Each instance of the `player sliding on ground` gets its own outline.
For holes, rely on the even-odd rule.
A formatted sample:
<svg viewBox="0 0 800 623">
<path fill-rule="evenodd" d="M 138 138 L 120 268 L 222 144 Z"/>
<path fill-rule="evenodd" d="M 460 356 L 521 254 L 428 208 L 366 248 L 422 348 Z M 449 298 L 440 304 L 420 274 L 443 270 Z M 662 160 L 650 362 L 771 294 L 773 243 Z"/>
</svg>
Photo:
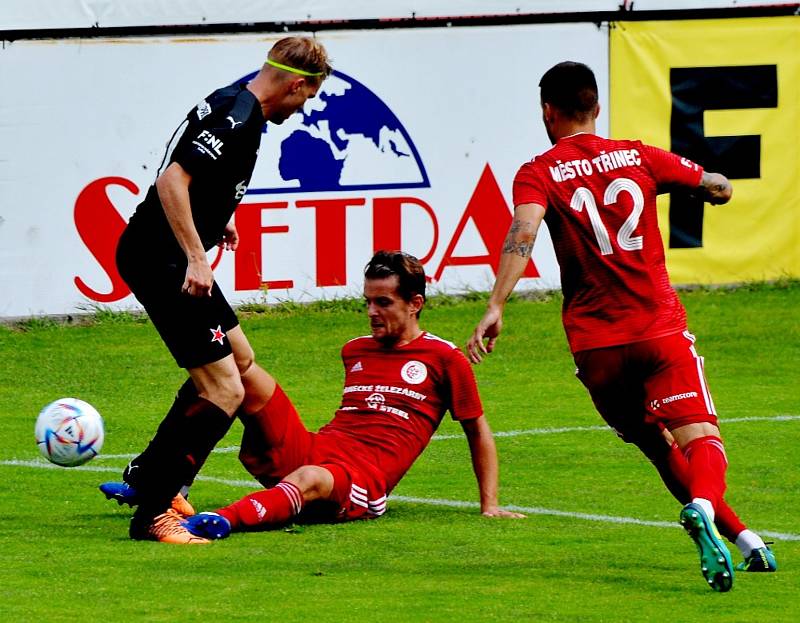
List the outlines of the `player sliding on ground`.
<svg viewBox="0 0 800 623">
<path fill-rule="evenodd" d="M 182 520 L 183 535 L 176 535 L 174 542 L 199 542 L 226 537 L 233 530 L 252 530 L 285 524 L 308 509 L 317 520 L 341 521 L 378 517 L 386 511 L 386 498 L 428 443 L 447 410 L 462 426 L 466 435 L 479 488 L 481 513 L 485 516 L 519 518 L 524 516 L 498 507 L 498 461 L 492 433 L 483 413 L 473 373 L 466 357 L 452 344 L 420 329 L 419 317 L 425 302 L 425 272 L 417 259 L 401 252 L 378 252 L 366 266 L 364 292 L 371 335 L 352 339 L 341 349 L 345 375 L 342 402 L 333 420 L 316 433 L 308 432 L 282 388 L 270 377 L 269 389 L 249 415 L 240 415 L 245 427 L 239 457 L 249 472 L 266 487 L 214 512 L 199 513 Z M 116 491 L 124 502 L 135 498 L 135 490 L 121 483 L 105 483 L 105 489 Z"/>
<path fill-rule="evenodd" d="M 656 195 L 678 185 L 694 191 L 713 204 L 727 203 L 733 193 L 729 181 L 718 173 L 709 173 L 687 159 L 636 141 L 603 139 L 595 134 L 595 121 L 599 112 L 597 86 L 592 70 L 581 63 L 564 62 L 549 69 L 540 81 L 543 122 L 554 147 L 521 167 L 513 184 L 515 216 L 505 242 L 496 281 L 487 309 L 467 345 L 469 357 L 476 364 L 493 348 L 501 329 L 505 302 L 527 265 L 541 221 L 546 221 L 561 271 L 564 326 L 580 380 L 586 386 L 598 411 L 624 441 L 635 444 L 653 462 L 671 493 L 685 505 L 679 519 L 699 548 L 702 573 L 713 590 L 726 591 L 732 587 L 734 571 L 728 549 L 719 537 L 714 522 L 746 557 L 740 568 L 749 571 L 775 571 L 775 557 L 759 536 L 748 530 L 723 500 L 727 462 L 713 403 L 703 374 L 703 359 L 697 354 L 694 337 L 687 331 L 685 311 L 669 282 L 656 211 Z"/>
</svg>

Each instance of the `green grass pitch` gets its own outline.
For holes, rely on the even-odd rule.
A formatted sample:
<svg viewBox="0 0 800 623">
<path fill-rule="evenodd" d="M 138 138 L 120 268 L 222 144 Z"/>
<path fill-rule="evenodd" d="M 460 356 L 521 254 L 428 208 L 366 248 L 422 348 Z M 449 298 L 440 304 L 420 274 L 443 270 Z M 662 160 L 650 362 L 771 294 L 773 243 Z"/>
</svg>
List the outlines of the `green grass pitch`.
<svg viewBox="0 0 800 623">
<path fill-rule="evenodd" d="M 461 429 L 449 419 L 390 499 L 388 513 L 377 521 L 303 527 L 234 536 L 208 546 L 184 547 L 127 540 L 129 510 L 106 501 L 97 490 L 98 483 L 117 478 L 127 458 L 146 444 L 183 379 L 148 321 L 102 312 L 91 324 L 63 326 L 41 320 L 0 330 L 0 409 L 4 442 L 0 451 L 0 610 L 4 621 L 356 621 L 770 621 L 800 621 L 800 471 L 800 374 L 800 283 L 786 282 L 775 285 L 681 292 L 720 416 L 729 458 L 728 500 L 752 529 L 771 534 L 780 569 L 776 574 L 738 574 L 732 592 L 718 595 L 704 585 L 693 543 L 677 526 L 679 507 L 641 456 L 606 430 L 576 378 L 560 324 L 560 297 L 510 302 L 498 350 L 476 370 L 487 416 L 496 434 L 501 463 L 501 504 L 528 509 L 526 520 L 483 519 L 476 509 L 477 491 Z M 338 405 L 343 378 L 338 351 L 345 340 L 367 332 L 367 320 L 356 304 L 340 304 L 249 315 L 242 322 L 261 364 L 279 379 L 311 429 L 325 423 Z M 32 439 L 35 417 L 42 405 L 62 396 L 77 396 L 94 404 L 106 419 L 106 440 L 102 455 L 81 468 L 47 468 Z M 232 450 L 212 454 L 190 496 L 198 509 L 212 509 L 255 489 Z M 485 303 L 439 297 L 422 314 L 423 327 L 463 346 Z M 239 423 L 219 445 L 223 450 L 238 445 Z"/>
</svg>

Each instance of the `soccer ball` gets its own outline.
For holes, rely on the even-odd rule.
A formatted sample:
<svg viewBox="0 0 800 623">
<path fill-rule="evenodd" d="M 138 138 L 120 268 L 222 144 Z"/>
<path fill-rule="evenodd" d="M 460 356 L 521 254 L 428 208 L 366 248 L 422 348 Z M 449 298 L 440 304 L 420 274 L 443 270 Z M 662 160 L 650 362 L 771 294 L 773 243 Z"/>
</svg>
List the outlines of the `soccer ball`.
<svg viewBox="0 0 800 623">
<path fill-rule="evenodd" d="M 94 407 L 84 401 L 74 398 L 62 398 L 47 405 L 40 412 L 35 425 L 35 436 L 37 444 L 43 456 L 53 463 L 67 467 L 81 465 L 97 455 L 102 447 L 104 439 L 104 425 L 102 417 Z"/>
</svg>

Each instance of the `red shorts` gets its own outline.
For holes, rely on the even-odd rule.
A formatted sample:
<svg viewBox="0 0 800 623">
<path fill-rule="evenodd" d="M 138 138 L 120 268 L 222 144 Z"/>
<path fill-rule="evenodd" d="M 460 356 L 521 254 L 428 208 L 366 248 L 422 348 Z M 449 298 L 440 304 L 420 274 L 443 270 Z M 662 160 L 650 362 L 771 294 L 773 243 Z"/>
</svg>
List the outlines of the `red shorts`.
<svg viewBox="0 0 800 623">
<path fill-rule="evenodd" d="M 577 367 L 576 374 L 588 390 L 597 409 L 607 423 L 626 441 L 633 441 L 642 428 L 654 425 L 671 430 L 690 423 L 708 422 L 717 425 L 716 411 L 704 376 L 703 358 L 698 355 L 694 346 L 695 338 L 687 331 L 654 339 L 618 346 L 575 352 L 574 359 Z"/>
<path fill-rule="evenodd" d="M 358 458 L 360 453 L 356 442 L 340 434 L 321 434 L 309 432 L 301 420 L 294 406 L 279 385 L 270 401 L 259 413 L 243 417 L 244 430 L 239 455 L 240 460 L 247 470 L 265 487 L 271 487 L 301 466 L 314 465 L 328 469 L 334 477 L 334 490 L 330 498 L 339 506 L 333 509 L 333 518 L 342 521 L 378 517 L 385 512 L 386 499 L 385 484 L 383 477 Z"/>
</svg>

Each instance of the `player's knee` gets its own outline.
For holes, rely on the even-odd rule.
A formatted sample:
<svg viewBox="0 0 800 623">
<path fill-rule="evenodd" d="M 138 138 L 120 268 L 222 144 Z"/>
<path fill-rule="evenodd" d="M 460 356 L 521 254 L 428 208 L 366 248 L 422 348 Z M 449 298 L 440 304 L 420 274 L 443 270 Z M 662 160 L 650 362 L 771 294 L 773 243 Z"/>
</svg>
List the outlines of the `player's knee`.
<svg viewBox="0 0 800 623">
<path fill-rule="evenodd" d="M 333 477 L 328 469 L 315 465 L 304 465 L 293 472 L 288 479 L 302 491 L 306 503 L 317 499 L 325 499 L 329 496 L 333 486 Z"/>
<path fill-rule="evenodd" d="M 204 397 L 218 406 L 229 414 L 233 415 L 242 403 L 245 395 L 245 391 L 240 377 L 236 375 L 220 379 L 212 386 L 206 388 Z"/>
</svg>

